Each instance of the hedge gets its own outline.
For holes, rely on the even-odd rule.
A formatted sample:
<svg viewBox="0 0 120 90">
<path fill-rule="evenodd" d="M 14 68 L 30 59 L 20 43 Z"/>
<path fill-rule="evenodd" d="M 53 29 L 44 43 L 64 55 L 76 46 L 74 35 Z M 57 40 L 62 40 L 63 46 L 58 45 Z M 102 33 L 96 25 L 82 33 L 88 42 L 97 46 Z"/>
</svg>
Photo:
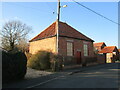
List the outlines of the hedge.
<svg viewBox="0 0 120 90">
<path fill-rule="evenodd" d="M 32 56 L 31 57 L 28 61 L 27 66 L 34 69 L 43 70 L 50 69 L 50 52 L 44 51 L 38 51 L 37 53 Z"/>
<path fill-rule="evenodd" d="M 16 80 L 23 79 L 26 73 L 27 67 L 26 68 L 27 63 L 27 59 L 24 53 L 22 52 L 9 52 L 9 53 L 5 51 L 2 51 L 2 82 L 4 83 Z"/>
</svg>

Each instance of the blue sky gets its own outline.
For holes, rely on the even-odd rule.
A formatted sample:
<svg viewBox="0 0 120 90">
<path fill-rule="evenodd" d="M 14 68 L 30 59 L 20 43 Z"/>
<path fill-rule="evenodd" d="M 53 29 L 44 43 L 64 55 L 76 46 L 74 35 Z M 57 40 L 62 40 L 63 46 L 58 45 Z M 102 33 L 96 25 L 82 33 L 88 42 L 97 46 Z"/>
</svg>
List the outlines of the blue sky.
<svg viewBox="0 0 120 90">
<path fill-rule="evenodd" d="M 62 22 L 65 22 L 73 27 L 79 31 L 92 39 L 96 42 L 104 42 L 109 46 L 118 46 L 118 25 L 111 22 L 103 18 L 84 8 L 80 6 L 73 2 L 61 2 L 61 5 L 67 5 L 69 6 L 65 8 L 61 8 L 61 12 L 60 19 Z M 2 22 L 4 24 L 5 21 L 12 20 L 20 20 L 28 25 L 32 26 L 33 31 L 30 33 L 29 38 L 30 39 L 37 35 L 38 34 L 43 30 L 46 28 L 56 20 L 57 16 L 57 2 L 8 2 L 10 3 L 5 2 L 3 3 L 2 4 L 2 17 L 0 18 L 0 22 Z M 116 22 L 118 22 L 118 3 L 116 2 L 79 2 L 86 6 L 103 15 L 111 19 Z M 55 12 L 55 14 L 52 13 Z"/>
</svg>

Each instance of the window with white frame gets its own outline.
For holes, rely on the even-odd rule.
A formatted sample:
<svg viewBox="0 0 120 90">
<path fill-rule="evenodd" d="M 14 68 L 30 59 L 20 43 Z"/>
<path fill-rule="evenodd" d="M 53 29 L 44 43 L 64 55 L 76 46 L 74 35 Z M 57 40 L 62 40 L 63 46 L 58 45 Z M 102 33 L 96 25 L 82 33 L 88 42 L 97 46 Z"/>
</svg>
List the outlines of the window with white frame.
<svg viewBox="0 0 120 90">
<path fill-rule="evenodd" d="M 88 45 L 86 44 L 84 44 L 84 56 L 88 56 Z"/>
<path fill-rule="evenodd" d="M 73 43 L 71 42 L 67 42 L 67 56 L 73 56 Z"/>
</svg>

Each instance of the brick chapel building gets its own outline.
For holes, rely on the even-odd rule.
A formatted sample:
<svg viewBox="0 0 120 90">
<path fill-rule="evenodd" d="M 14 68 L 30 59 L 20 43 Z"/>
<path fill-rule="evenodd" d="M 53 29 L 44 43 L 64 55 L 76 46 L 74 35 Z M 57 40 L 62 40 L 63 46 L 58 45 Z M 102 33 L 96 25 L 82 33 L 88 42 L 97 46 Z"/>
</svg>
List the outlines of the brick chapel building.
<svg viewBox="0 0 120 90">
<path fill-rule="evenodd" d="M 40 50 L 51 50 L 51 52 L 56 53 L 60 55 L 64 58 L 65 62 L 69 63 L 69 62 L 77 64 L 81 64 L 85 59 L 87 57 L 94 57 L 94 48 L 93 43 L 94 41 L 88 37 L 78 31 L 66 23 L 62 22 L 61 22 L 56 21 L 53 23 L 47 28 L 39 34 L 29 41 L 30 42 L 29 51 L 32 54 L 34 54 Z M 57 44 L 57 27 L 58 29 L 57 25 L 59 25 L 58 36 L 59 34 L 58 41 L 58 53 L 56 48 Z"/>
</svg>

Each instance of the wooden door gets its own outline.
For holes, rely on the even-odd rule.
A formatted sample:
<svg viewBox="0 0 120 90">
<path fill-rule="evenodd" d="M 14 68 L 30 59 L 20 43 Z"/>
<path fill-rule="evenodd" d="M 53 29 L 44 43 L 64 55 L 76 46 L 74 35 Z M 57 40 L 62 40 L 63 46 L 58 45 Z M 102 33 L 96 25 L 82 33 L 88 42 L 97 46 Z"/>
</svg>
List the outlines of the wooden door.
<svg viewBox="0 0 120 90">
<path fill-rule="evenodd" d="M 80 64 L 81 62 L 81 52 L 79 51 L 78 50 L 76 54 L 77 64 Z"/>
</svg>

